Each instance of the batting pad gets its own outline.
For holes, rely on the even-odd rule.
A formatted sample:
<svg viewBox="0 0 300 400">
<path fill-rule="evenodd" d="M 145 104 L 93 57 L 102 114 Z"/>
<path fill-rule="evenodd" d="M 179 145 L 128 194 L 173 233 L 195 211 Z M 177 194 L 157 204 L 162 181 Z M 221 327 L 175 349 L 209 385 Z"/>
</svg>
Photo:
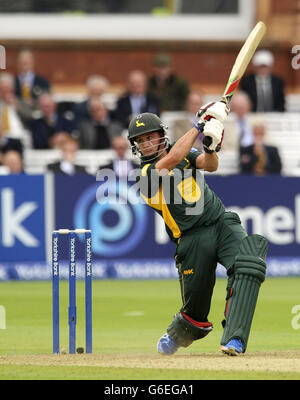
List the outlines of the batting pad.
<svg viewBox="0 0 300 400">
<path fill-rule="evenodd" d="M 246 349 L 249 335 L 256 306 L 261 283 L 265 280 L 266 270 L 266 264 L 264 260 L 267 252 L 267 242 L 265 238 L 259 235 L 250 235 L 243 240 L 241 244 L 239 253 L 236 258 L 234 266 L 234 279 L 227 305 L 225 315 L 226 319 L 221 345 L 226 345 L 231 339 L 236 338 L 240 339 L 244 346 L 244 352 Z"/>
</svg>

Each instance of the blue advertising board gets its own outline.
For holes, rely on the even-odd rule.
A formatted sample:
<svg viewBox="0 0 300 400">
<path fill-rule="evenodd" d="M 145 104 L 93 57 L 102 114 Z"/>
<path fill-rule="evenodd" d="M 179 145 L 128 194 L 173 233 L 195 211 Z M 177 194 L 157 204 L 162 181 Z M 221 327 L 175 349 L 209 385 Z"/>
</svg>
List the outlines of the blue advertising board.
<svg viewBox="0 0 300 400">
<path fill-rule="evenodd" d="M 177 276 L 173 258 L 175 247 L 167 236 L 162 219 L 141 201 L 135 186 L 132 182 L 114 182 L 108 185 L 103 182 L 97 182 L 95 177 L 86 175 L 71 177 L 58 175 L 49 180 L 43 176 L 21 176 L 1 177 L 0 184 L 0 280 L 11 279 L 50 279 L 49 255 L 51 243 L 49 239 L 53 229 L 66 228 L 70 229 L 83 228 L 92 230 L 93 245 L 94 277 L 127 279 L 172 278 Z M 300 275 L 300 191 L 299 178 L 273 176 L 259 178 L 251 176 L 206 176 L 207 183 L 223 201 L 227 209 L 237 211 L 248 233 L 261 233 L 269 240 L 268 271 L 269 275 Z M 66 261 L 68 252 L 64 252 L 63 257 L 65 262 L 62 274 L 67 277 Z M 79 259 L 83 259 L 83 244 L 78 249 Z M 225 276 L 225 269 L 219 266 L 218 275 Z M 79 264 L 79 276 L 83 273 Z"/>
<path fill-rule="evenodd" d="M 153 212 L 143 202 L 137 192 L 129 191 L 134 185 L 123 181 L 114 183 L 112 187 L 102 191 L 100 182 L 95 182 L 95 178 L 82 176 L 75 179 L 63 176 L 57 176 L 55 182 L 55 203 L 60 206 L 56 208 L 56 228 L 62 227 L 70 227 L 91 229 L 93 233 L 93 254 L 95 259 L 138 259 L 171 258 L 175 246 L 167 239 L 163 245 L 155 240 L 156 219 Z"/>
<path fill-rule="evenodd" d="M 246 176 L 226 176 L 228 177 L 214 176 L 208 177 L 207 181 L 209 185 L 222 200 L 227 209 L 234 210 L 239 214 L 243 224 L 249 234 L 254 233 L 258 233 L 263 235 L 269 240 L 269 254 L 273 257 L 277 256 L 286 257 L 300 257 L 300 178 L 273 176 L 264 177 Z"/>
<path fill-rule="evenodd" d="M 19 261 L 38 261 L 45 260 L 46 256 L 45 227 L 46 220 L 44 180 L 44 176 L 36 176 L 16 175 L 14 176 L 2 176 L 0 179 L 0 206 L 1 216 L 0 223 L 1 227 L 0 234 L 0 247 L 1 261 L 6 261 L 10 262 Z"/>
</svg>

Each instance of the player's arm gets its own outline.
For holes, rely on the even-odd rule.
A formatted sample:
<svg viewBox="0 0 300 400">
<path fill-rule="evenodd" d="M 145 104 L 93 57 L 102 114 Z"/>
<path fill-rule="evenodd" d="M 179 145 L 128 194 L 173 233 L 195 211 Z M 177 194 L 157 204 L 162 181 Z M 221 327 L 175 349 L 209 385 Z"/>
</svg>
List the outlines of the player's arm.
<svg viewBox="0 0 300 400">
<path fill-rule="evenodd" d="M 204 153 L 199 155 L 196 160 L 196 168 L 198 169 L 202 169 L 208 172 L 213 172 L 217 170 L 218 168 L 219 163 L 218 156 L 216 152 L 208 153 L 204 152 Z"/>
<path fill-rule="evenodd" d="M 199 133 L 198 129 L 194 127 L 186 133 L 177 141 L 169 152 L 169 153 L 156 163 L 156 168 L 161 175 L 163 175 L 168 171 L 174 169 L 178 163 L 182 161 L 189 153 Z"/>
<path fill-rule="evenodd" d="M 209 154 L 207 156 L 203 155 L 199 160 L 199 165 L 197 168 L 212 172 L 218 168 L 218 157 L 212 154 L 220 149 L 223 135 L 223 123 L 213 117 L 210 120 L 205 122 L 202 129 L 195 127 L 191 129 L 177 141 L 168 154 L 156 163 L 156 169 L 160 175 L 165 175 L 171 170 L 188 155 L 199 133 L 203 128 L 203 135 L 209 137 L 209 145 L 204 145 L 205 154 Z"/>
<path fill-rule="evenodd" d="M 206 143 L 203 142 L 205 151 L 209 156 L 202 155 L 204 156 L 199 159 L 199 169 L 203 169 L 213 173 L 218 167 L 218 158 L 216 155 L 212 155 L 215 151 L 219 151 L 221 146 L 224 132 L 223 126 L 223 122 L 227 117 L 229 110 L 227 106 L 224 102 L 219 102 L 215 103 L 209 103 L 201 108 L 197 114 L 200 118 L 199 123 L 182 136 L 175 144 L 169 152 L 169 153 L 156 163 L 156 169 L 160 175 L 165 175 L 169 171 L 175 168 L 177 164 L 183 160 L 189 153 L 199 133 L 202 132 L 205 137 L 210 140 Z"/>
</svg>

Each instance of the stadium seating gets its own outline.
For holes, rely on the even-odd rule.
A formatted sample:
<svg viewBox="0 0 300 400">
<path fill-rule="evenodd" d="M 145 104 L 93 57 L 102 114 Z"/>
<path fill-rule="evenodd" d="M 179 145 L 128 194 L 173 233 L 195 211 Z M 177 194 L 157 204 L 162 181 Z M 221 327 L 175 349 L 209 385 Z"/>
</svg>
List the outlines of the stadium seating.
<svg viewBox="0 0 300 400">
<path fill-rule="evenodd" d="M 285 113 L 267 113 L 263 115 L 255 114 L 255 116 L 262 119 L 266 125 L 267 129 L 267 135 L 266 139 L 267 143 L 278 147 L 283 165 L 282 174 L 286 176 L 300 176 L 300 114 L 296 111 L 300 110 L 300 96 L 291 94 L 287 96 L 287 108 L 289 110 Z M 47 164 L 58 160 L 60 155 L 59 151 L 55 150 L 46 150 L 39 151 L 30 149 L 25 151 L 24 158 L 25 171 L 30 174 L 42 173 L 45 172 Z M 90 173 L 94 174 L 97 170 L 98 166 L 106 164 L 113 156 L 113 152 L 109 150 L 102 151 L 80 150 L 77 155 L 76 163 L 80 165 L 85 165 Z M 220 167 L 216 174 L 228 175 L 238 173 L 238 155 L 235 151 L 227 150 L 219 153 Z M 175 120 L 182 116 L 182 112 L 165 112 L 161 116 L 164 123 L 169 127 L 168 133 L 172 140 L 172 128 Z M 58 103 L 63 102 L 79 102 L 84 98 L 84 94 L 68 93 L 55 94 L 55 99 Z M 117 93 L 108 93 L 103 96 L 103 101 L 109 109 L 114 109 L 117 97 Z M 219 94 L 204 96 L 204 101 L 219 100 Z"/>
<path fill-rule="evenodd" d="M 24 154 L 24 163 L 25 171 L 29 174 L 41 174 L 47 172 L 47 165 L 54 162 L 59 160 L 61 154 L 59 150 L 35 150 L 27 149 Z M 95 174 L 99 166 L 107 164 L 109 160 L 113 159 L 113 154 L 114 154 L 112 150 L 79 150 L 77 154 L 75 162 L 79 165 L 86 166 L 88 173 Z"/>
</svg>

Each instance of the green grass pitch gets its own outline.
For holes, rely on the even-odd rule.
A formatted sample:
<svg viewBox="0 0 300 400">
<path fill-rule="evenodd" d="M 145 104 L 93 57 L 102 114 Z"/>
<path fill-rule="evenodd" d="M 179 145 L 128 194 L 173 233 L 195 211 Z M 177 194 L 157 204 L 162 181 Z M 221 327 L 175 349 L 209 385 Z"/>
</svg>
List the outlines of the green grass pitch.
<svg viewBox="0 0 300 400">
<path fill-rule="evenodd" d="M 171 379 L 300 379 L 300 330 L 291 321 L 300 321 L 292 311 L 293 307 L 300 304 L 300 277 L 293 278 L 268 278 L 262 286 L 250 336 L 247 352 L 243 357 L 245 363 L 240 371 L 235 360 L 241 357 L 226 357 L 218 354 L 219 343 L 222 333 L 221 323 L 225 304 L 225 292 L 226 280 L 217 278 L 209 319 L 214 325 L 214 331 L 204 339 L 196 342 L 187 349 L 181 349 L 177 354 L 166 361 L 166 357 L 157 355 L 156 346 L 158 338 L 162 335 L 181 305 L 180 298 L 179 284 L 176 280 L 163 281 L 120 281 L 106 280 L 93 282 L 93 351 L 99 363 L 93 357 L 90 364 L 88 355 L 74 355 L 69 363 L 69 356 L 52 356 L 52 295 L 50 282 L 0 282 L 0 306 L 4 306 L 6 313 L 6 329 L 0 329 L 0 379 Z M 247 369 L 247 358 L 262 354 L 271 354 L 275 363 L 277 353 L 281 363 L 288 353 L 287 367 L 269 368 Z M 68 282 L 61 282 L 61 349 L 68 349 L 68 327 L 67 323 L 68 289 Z M 78 323 L 77 328 L 77 347 L 84 347 L 84 282 L 77 282 Z M 124 357 L 124 365 L 103 364 L 103 360 L 115 360 Z M 194 361 L 203 354 L 208 367 L 201 365 L 201 371 Z M 217 362 L 228 363 L 219 367 L 210 365 L 215 356 Z M 179 364 L 175 368 L 171 361 L 175 358 Z M 187 366 L 180 368 L 180 360 L 184 360 Z M 154 365 L 147 365 L 148 359 L 154 359 Z M 128 359 L 134 360 L 133 366 L 128 365 Z M 142 360 L 146 363 L 144 368 L 143 363 L 137 364 L 136 360 Z M 160 357 L 164 365 L 160 366 Z"/>
</svg>

